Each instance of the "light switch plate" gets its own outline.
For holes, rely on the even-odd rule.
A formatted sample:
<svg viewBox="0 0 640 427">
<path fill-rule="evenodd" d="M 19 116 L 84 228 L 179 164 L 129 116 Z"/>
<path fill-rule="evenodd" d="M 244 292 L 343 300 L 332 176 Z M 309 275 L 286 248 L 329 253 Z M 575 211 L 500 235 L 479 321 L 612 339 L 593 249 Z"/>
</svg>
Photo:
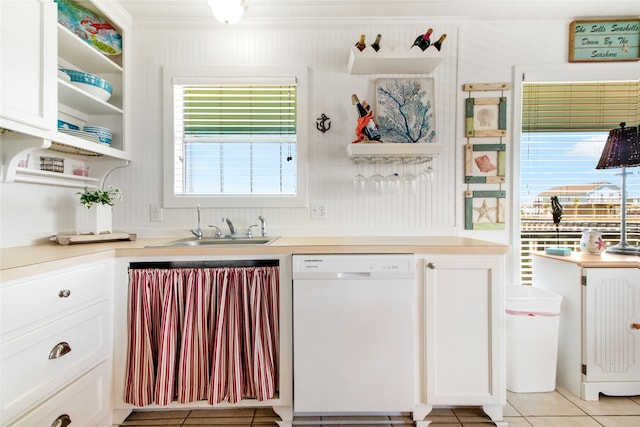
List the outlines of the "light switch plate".
<svg viewBox="0 0 640 427">
<path fill-rule="evenodd" d="M 162 222 L 163 218 L 163 214 L 162 209 L 160 206 L 156 205 L 151 205 L 150 208 L 150 221 L 153 222 Z"/>
</svg>

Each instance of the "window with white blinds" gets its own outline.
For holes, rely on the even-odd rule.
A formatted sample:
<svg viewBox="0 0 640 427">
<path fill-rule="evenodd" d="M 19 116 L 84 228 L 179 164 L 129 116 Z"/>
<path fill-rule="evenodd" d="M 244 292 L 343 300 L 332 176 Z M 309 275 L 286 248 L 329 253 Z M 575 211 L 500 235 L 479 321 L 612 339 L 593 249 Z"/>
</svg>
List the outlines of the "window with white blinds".
<svg viewBox="0 0 640 427">
<path fill-rule="evenodd" d="M 579 250 L 579 242 L 582 230 L 591 228 L 603 231 L 604 240 L 611 245 L 619 243 L 621 190 L 620 169 L 595 170 L 610 130 L 624 122 L 629 126 L 637 126 L 640 121 L 640 81 L 617 81 L 590 83 L 524 83 L 522 102 L 522 131 L 520 137 L 520 203 L 521 279 L 525 284 L 531 280 L 531 252 L 559 245 Z M 637 245 L 640 237 L 640 176 L 637 168 L 627 168 L 627 235 L 630 244 Z M 564 209 L 559 234 L 555 230 L 550 209 L 550 196 L 557 196 Z"/>
<path fill-rule="evenodd" d="M 215 199 L 209 206 L 265 206 L 267 200 L 272 201 L 266 205 L 285 206 L 293 204 L 279 204 L 277 200 L 298 200 L 301 194 L 300 163 L 300 80 L 295 76 L 243 76 L 233 77 L 196 75 L 192 77 L 174 76 L 170 77 L 171 133 L 171 167 L 172 171 L 171 192 L 168 198 L 165 187 L 165 205 L 167 199 L 178 200 Z"/>
<path fill-rule="evenodd" d="M 540 83 L 523 83 L 522 126 L 522 132 L 558 132 L 607 131 L 618 126 L 622 121 L 630 125 L 637 125 L 640 121 L 640 81 L 614 81 L 612 82 Z"/>
</svg>

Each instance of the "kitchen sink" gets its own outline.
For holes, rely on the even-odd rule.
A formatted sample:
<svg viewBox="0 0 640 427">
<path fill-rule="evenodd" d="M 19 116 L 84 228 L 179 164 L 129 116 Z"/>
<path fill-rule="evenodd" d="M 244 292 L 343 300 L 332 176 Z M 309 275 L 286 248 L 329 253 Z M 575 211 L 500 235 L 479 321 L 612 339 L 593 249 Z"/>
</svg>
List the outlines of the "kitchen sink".
<svg viewBox="0 0 640 427">
<path fill-rule="evenodd" d="M 228 238 L 215 238 L 204 238 L 200 239 L 194 238 L 188 238 L 162 243 L 151 245 L 148 247 L 201 247 L 227 245 L 266 245 L 276 240 L 278 237 L 260 237 Z"/>
</svg>

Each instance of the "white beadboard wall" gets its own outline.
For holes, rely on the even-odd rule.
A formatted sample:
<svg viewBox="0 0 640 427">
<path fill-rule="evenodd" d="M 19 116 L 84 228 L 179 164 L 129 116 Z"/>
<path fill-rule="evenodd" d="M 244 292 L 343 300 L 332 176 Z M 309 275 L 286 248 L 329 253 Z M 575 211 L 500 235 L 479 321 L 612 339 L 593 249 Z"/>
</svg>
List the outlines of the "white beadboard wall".
<svg viewBox="0 0 640 427">
<path fill-rule="evenodd" d="M 113 173 L 113 182 L 125 188 L 126 200 L 117 207 L 114 219 L 124 227 L 145 235 L 176 233 L 186 234 L 195 224 L 195 210 L 165 209 L 163 223 L 149 223 L 149 204 L 161 204 L 162 142 L 162 66 L 166 64 L 199 65 L 231 64 L 238 65 L 306 65 L 310 71 L 310 99 L 307 117 L 299 117 L 310 122 L 308 135 L 300 137 L 308 144 L 308 161 L 305 165 L 309 175 L 309 203 L 326 206 L 327 216 L 325 220 L 311 220 L 309 208 L 227 209 L 202 209 L 203 223 L 220 225 L 222 215 L 231 218 L 237 228 L 255 224 L 259 214 L 267 219 L 270 235 L 369 234 L 453 234 L 455 230 L 455 196 L 452 190 L 455 180 L 455 155 L 458 25 L 433 23 L 435 37 L 444 32 L 448 34 L 443 51 L 447 57 L 433 74 L 436 88 L 435 108 L 438 138 L 446 149 L 434 163 L 437 173 L 434 183 L 420 185 L 414 194 L 379 195 L 355 195 L 351 179 L 358 169 L 346 158 L 346 147 L 354 138 L 356 112 L 351 103 L 351 94 L 355 93 L 375 105 L 375 82 L 377 75 L 349 75 L 347 68 L 349 50 L 362 31 L 371 41 L 377 32 L 382 32 L 384 44 L 391 47 L 402 45 L 408 48 L 416 35 L 424 31 L 424 26 L 410 25 L 363 26 L 318 24 L 285 26 L 236 26 L 162 24 L 136 28 L 133 86 L 134 160 L 130 167 Z M 331 118 L 331 129 L 324 134 L 316 130 L 315 119 L 324 113 Z"/>
<path fill-rule="evenodd" d="M 162 224 L 149 223 L 149 204 L 161 204 L 162 126 L 161 71 L 164 64 L 199 65 L 231 64 L 304 65 L 310 69 L 310 91 L 309 116 L 300 119 L 309 121 L 309 134 L 299 137 L 308 148 L 309 203 L 326 206 L 327 217 L 323 220 L 311 220 L 309 208 L 221 209 L 202 209 L 203 223 L 220 225 L 222 215 L 231 218 L 237 228 L 255 224 L 259 214 L 267 219 L 270 235 L 369 234 L 453 234 L 455 230 L 455 162 L 458 25 L 449 23 L 433 24 L 435 38 L 442 33 L 448 34 L 443 51 L 447 57 L 433 74 L 436 90 L 435 110 L 438 139 L 444 146 L 444 151 L 433 164 L 437 172 L 435 182 L 420 185 L 415 193 L 400 192 L 396 195 L 357 195 L 352 188 L 352 178 L 358 168 L 346 158 L 346 147 L 354 138 L 356 113 L 350 98 L 353 92 L 375 105 L 375 79 L 386 75 L 349 75 L 347 67 L 349 50 L 362 31 L 371 40 L 381 31 L 384 45 L 409 47 L 416 36 L 424 31 L 424 25 L 371 25 L 312 24 L 271 27 L 263 25 L 256 27 L 239 25 L 224 27 L 212 23 L 200 25 L 148 25 L 136 29 L 134 68 L 134 162 L 130 167 L 114 173 L 113 180 L 126 189 L 126 202 L 117 208 L 115 219 L 122 227 L 146 234 L 173 232 L 186 234 L 195 224 L 195 210 L 165 209 Z M 315 119 L 324 113 L 331 118 L 331 129 L 324 134 L 316 130 Z"/>
<path fill-rule="evenodd" d="M 114 227 L 144 236 L 188 236 L 196 220 L 195 209 L 164 209 L 162 222 L 150 222 L 150 205 L 162 205 L 162 96 L 161 67 L 165 64 L 252 64 L 304 65 L 310 68 L 309 134 L 305 137 L 308 148 L 309 203 L 326 206 L 326 220 L 311 220 L 309 208 L 229 209 L 203 209 L 203 224 L 220 224 L 222 216 L 230 217 L 238 227 L 254 224 L 258 215 L 266 216 L 270 235 L 460 235 L 511 244 L 512 212 L 507 216 L 507 229 L 503 231 L 464 231 L 464 143 L 464 100 L 469 94 L 462 92 L 462 84 L 481 82 L 514 82 L 514 67 L 553 65 L 569 69 L 576 65 L 566 63 L 569 19 L 491 21 L 470 19 L 436 18 L 315 20 L 271 23 L 242 22 L 226 28 L 207 16 L 199 19 L 134 23 L 134 32 L 132 69 L 133 163 L 128 167 L 115 171 L 106 182 L 120 187 L 126 197 L 114 207 Z M 354 139 L 355 113 L 349 95 L 356 93 L 374 105 L 374 79 L 388 76 L 347 74 L 348 51 L 362 32 L 370 42 L 378 31 L 383 34 L 383 43 L 389 46 L 407 45 L 428 26 L 433 27 L 435 37 L 445 31 L 448 35 L 443 51 L 447 57 L 433 74 L 436 87 L 435 109 L 438 141 L 444 145 L 444 151 L 435 161 L 436 176 L 433 183 L 421 186 L 415 194 L 358 196 L 352 189 L 351 179 L 357 168 L 346 158 L 346 147 Z M 4 182 L 0 187 L 0 247 L 7 247 L 31 244 L 57 233 L 73 231 L 73 207 L 77 189 Z M 512 101 L 514 93 L 506 93 L 509 99 L 507 144 L 509 160 L 506 188 L 508 205 L 513 205 L 514 165 L 513 129 L 514 115 L 520 109 Z M 315 129 L 315 119 L 323 113 L 332 118 L 331 130 L 324 134 Z"/>
</svg>

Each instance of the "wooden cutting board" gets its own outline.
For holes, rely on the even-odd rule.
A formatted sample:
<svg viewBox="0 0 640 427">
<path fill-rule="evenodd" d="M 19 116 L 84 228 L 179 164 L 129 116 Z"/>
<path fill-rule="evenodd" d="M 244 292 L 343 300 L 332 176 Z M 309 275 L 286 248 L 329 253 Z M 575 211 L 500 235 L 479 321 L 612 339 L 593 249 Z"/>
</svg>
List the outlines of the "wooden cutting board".
<svg viewBox="0 0 640 427">
<path fill-rule="evenodd" d="M 116 232 L 108 233 L 96 235 L 94 234 L 63 234 L 57 235 L 51 240 L 55 240 L 59 245 L 67 245 L 77 243 L 92 243 L 113 241 L 120 240 L 126 240 L 135 241 L 137 237 L 136 233 Z"/>
</svg>

